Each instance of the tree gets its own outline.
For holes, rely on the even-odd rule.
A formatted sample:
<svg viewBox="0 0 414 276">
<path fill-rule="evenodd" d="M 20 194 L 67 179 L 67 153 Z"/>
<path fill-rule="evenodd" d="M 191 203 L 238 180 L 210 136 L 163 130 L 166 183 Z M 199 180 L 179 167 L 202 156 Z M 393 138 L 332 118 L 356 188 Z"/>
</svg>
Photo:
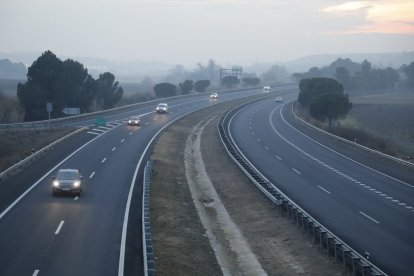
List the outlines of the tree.
<svg viewBox="0 0 414 276">
<path fill-rule="evenodd" d="M 238 85 L 240 81 L 238 77 L 236 76 L 226 76 L 222 78 L 222 86 L 227 87 L 225 88 L 230 88 L 234 87 Z"/>
<path fill-rule="evenodd" d="M 63 62 L 59 59 L 50 51 L 45 51 L 28 69 L 27 78 L 27 82 L 18 84 L 17 89 L 17 95 L 25 110 L 24 120 L 27 121 L 48 119 L 48 114 L 46 110 L 46 103 L 51 101 L 54 105 L 54 110 L 52 114 L 56 116 L 62 115 L 59 102 L 57 99 L 56 82 L 63 69 Z"/>
<path fill-rule="evenodd" d="M 352 87 L 352 80 L 348 70 L 344 67 L 338 67 L 336 70 L 335 75 L 336 79 L 347 89 L 351 89 Z"/>
<path fill-rule="evenodd" d="M 188 94 L 192 91 L 193 87 L 193 81 L 191 80 L 187 80 L 182 83 L 179 83 L 180 90 L 182 95 Z"/>
<path fill-rule="evenodd" d="M 196 92 L 201 93 L 206 91 L 207 87 L 211 86 L 210 85 L 210 80 L 199 80 L 194 83 L 194 88 Z"/>
<path fill-rule="evenodd" d="M 96 95 L 98 104 L 100 104 L 103 110 L 113 108 L 115 105 L 121 98 L 123 94 L 123 88 L 119 86 L 119 82 L 115 80 L 115 76 L 108 72 L 106 72 L 99 75 L 99 77 L 96 81 Z"/>
<path fill-rule="evenodd" d="M 258 86 L 260 84 L 261 80 L 259 78 L 255 77 L 246 77 L 242 79 L 242 84 L 243 82 L 244 86 Z"/>
<path fill-rule="evenodd" d="M 337 80 L 329 78 L 313 78 L 311 79 L 305 79 L 301 80 L 299 84 L 300 92 L 298 97 L 298 101 L 304 106 L 309 106 L 313 99 L 323 94 L 329 93 L 332 94 L 343 94 L 343 86 Z"/>
<path fill-rule="evenodd" d="M 157 97 L 162 97 L 162 98 L 174 96 L 176 95 L 176 87 L 174 84 L 168 83 L 158 83 L 160 84 L 156 84 L 153 89 Z"/>
<path fill-rule="evenodd" d="M 326 93 L 321 95 L 320 95 L 313 99 L 310 105 L 309 110 L 310 114 L 315 118 L 319 120 L 323 120 L 328 119 L 329 121 L 329 126 L 331 126 L 332 120 L 344 115 L 352 108 L 352 103 L 350 103 L 347 95 L 344 95 L 332 93 Z"/>
<path fill-rule="evenodd" d="M 407 77 L 406 83 L 409 88 L 414 88 L 414 61 L 408 65 L 403 68 L 403 71 Z"/>
</svg>

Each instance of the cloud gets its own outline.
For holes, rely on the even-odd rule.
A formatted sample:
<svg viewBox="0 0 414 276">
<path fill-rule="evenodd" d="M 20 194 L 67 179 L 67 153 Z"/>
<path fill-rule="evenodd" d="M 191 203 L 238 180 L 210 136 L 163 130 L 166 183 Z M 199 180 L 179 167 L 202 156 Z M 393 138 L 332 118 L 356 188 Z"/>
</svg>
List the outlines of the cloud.
<svg viewBox="0 0 414 276">
<path fill-rule="evenodd" d="M 326 7 L 322 9 L 323 12 L 335 15 L 349 16 L 359 14 L 365 19 L 365 24 L 357 26 L 355 28 L 344 31 L 341 33 L 377 33 L 400 34 L 414 34 L 414 2 L 411 0 L 379 0 L 375 1 L 347 1 L 341 4 Z"/>
</svg>

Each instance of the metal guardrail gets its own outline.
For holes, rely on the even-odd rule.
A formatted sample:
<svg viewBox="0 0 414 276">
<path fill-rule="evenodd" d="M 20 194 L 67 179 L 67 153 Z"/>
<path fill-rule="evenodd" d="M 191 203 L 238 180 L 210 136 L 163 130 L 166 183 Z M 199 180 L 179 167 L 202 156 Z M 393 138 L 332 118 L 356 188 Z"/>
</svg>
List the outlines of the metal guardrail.
<svg viewBox="0 0 414 276">
<path fill-rule="evenodd" d="M 298 115 L 294 112 L 294 103 L 292 103 L 292 113 L 296 119 L 318 131 L 324 134 L 351 145 L 358 147 L 362 149 L 381 156 L 399 163 L 412 167 L 414 167 L 414 163 L 386 154 L 357 143 L 331 133 L 320 128 L 310 123 L 303 119 Z"/>
<path fill-rule="evenodd" d="M 313 243 L 318 245 L 320 249 L 325 251 L 328 256 L 333 256 L 336 262 L 342 262 L 343 267 L 351 270 L 354 275 L 387 275 L 368 260 L 368 258 L 361 255 L 332 233 L 306 212 L 265 177 L 254 167 L 238 148 L 230 134 L 229 127 L 233 115 L 239 112 L 247 103 L 234 108 L 228 111 L 220 120 L 218 124 L 218 131 L 223 144 L 228 154 L 252 182 L 273 204 L 277 206 L 281 213 L 296 223 L 297 227 L 306 233 Z"/>
<path fill-rule="evenodd" d="M 42 155 L 53 148 L 53 147 L 71 137 L 89 128 L 85 127 L 84 127 L 72 132 L 57 140 L 46 146 L 19 162 L 0 173 L 0 183 L 4 180 L 9 176 L 13 175 L 26 166 L 36 160 Z"/>
<path fill-rule="evenodd" d="M 155 276 L 155 262 L 152 243 L 152 239 L 150 221 L 150 210 L 149 206 L 150 200 L 149 196 L 150 188 L 150 181 L 152 174 L 152 161 L 147 161 L 144 171 L 143 189 L 142 208 L 142 239 L 143 247 L 144 269 L 144 276 Z"/>
</svg>

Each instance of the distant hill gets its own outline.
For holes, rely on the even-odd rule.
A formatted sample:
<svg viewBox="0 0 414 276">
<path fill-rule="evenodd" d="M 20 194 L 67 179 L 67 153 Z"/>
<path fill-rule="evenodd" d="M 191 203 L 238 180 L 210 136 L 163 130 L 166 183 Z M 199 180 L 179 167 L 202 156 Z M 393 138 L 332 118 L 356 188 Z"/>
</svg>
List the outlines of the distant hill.
<svg viewBox="0 0 414 276">
<path fill-rule="evenodd" d="M 365 59 L 372 63 L 373 67 L 381 67 L 379 68 L 391 67 L 397 69 L 402 65 L 411 63 L 414 59 L 414 50 L 409 52 L 398 52 L 388 53 L 366 53 L 344 54 L 332 54 L 314 55 L 308 56 L 293 60 L 289 62 L 284 63 L 284 65 L 288 71 L 292 73 L 297 72 L 304 72 L 308 70 L 313 67 L 319 67 L 327 66 L 331 63 L 339 58 L 348 58 L 355 62 L 361 63 Z"/>
<path fill-rule="evenodd" d="M 9 79 L 13 80 L 18 79 L 24 79 L 26 76 L 27 70 L 26 66 L 22 63 L 14 63 L 7 59 L 0 59 L 0 79 Z"/>
</svg>

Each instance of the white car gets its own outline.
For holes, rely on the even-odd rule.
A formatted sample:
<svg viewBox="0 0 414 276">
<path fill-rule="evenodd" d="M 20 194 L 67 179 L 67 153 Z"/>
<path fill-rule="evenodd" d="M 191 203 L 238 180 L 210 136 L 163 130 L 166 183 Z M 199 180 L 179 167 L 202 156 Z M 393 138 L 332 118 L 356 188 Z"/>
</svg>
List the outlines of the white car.
<svg viewBox="0 0 414 276">
<path fill-rule="evenodd" d="M 263 92 L 270 92 L 270 86 L 264 86 L 263 88 Z"/>
<path fill-rule="evenodd" d="M 283 102 L 283 97 L 281 96 L 276 96 L 275 101 L 278 102 Z"/>
<path fill-rule="evenodd" d="M 159 113 L 167 113 L 168 111 L 168 104 L 166 103 L 159 103 L 156 108 L 156 112 Z"/>
<path fill-rule="evenodd" d="M 218 93 L 213 93 L 210 95 L 210 99 L 218 99 Z"/>
</svg>

